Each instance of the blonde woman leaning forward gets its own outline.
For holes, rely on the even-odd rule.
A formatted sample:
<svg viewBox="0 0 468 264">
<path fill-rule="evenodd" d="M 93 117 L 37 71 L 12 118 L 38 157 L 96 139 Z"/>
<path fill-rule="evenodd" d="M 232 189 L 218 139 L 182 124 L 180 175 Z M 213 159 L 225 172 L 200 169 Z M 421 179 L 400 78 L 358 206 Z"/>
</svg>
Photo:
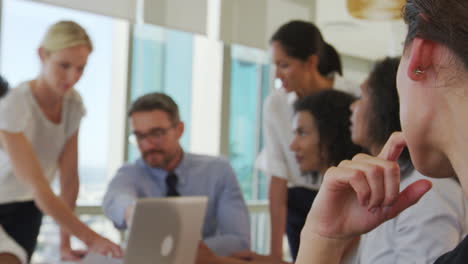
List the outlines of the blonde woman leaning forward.
<svg viewBox="0 0 468 264">
<path fill-rule="evenodd" d="M 78 219 L 73 212 L 79 188 L 78 167 L 78 133 L 81 119 L 86 113 L 80 96 L 73 87 L 81 77 L 89 55 L 92 50 L 92 44 L 85 30 L 76 23 L 69 21 L 62 21 L 51 26 L 45 36 L 38 51 L 42 67 L 36 79 L 22 83 L 0 100 L 0 224 L 9 236 L 25 249 L 30 259 L 35 247 L 43 213 L 50 215 L 61 226 L 61 255 L 64 260 L 77 260 L 86 252 L 74 251 L 70 248 L 69 234 L 74 235 L 86 244 L 89 250 L 102 254 L 122 255 L 120 247 L 95 233 Z M 51 189 L 50 184 L 59 171 L 61 192 L 60 197 L 56 196 Z"/>
<path fill-rule="evenodd" d="M 409 28 L 404 51 L 398 71 L 397 81 L 400 103 L 400 116 L 403 133 L 393 134 L 377 157 L 361 154 L 328 170 L 301 234 L 301 242 L 297 264 L 314 263 L 339 263 L 344 253 L 354 238 L 375 228 L 387 220 L 392 218 L 419 200 L 431 187 L 431 183 L 424 179 L 418 180 L 399 192 L 400 171 L 396 161 L 404 147 L 408 146 L 415 169 L 428 176 L 449 177 L 455 174 L 460 181 L 465 197 L 468 193 L 468 123 L 466 118 L 468 113 L 468 2 L 464 0 L 407 0 L 404 12 L 404 18 Z M 465 238 L 455 249 L 438 258 L 434 263 L 468 263 L 468 238 Z"/>
</svg>

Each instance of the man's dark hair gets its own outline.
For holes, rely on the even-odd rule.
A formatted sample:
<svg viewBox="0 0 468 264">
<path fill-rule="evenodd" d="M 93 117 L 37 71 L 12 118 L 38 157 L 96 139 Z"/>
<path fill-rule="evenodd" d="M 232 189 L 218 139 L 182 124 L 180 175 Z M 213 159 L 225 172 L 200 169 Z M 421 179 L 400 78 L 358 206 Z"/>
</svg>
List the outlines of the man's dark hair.
<svg viewBox="0 0 468 264">
<path fill-rule="evenodd" d="M 128 112 L 128 116 L 131 117 L 132 114 L 138 112 L 147 112 L 151 111 L 158 110 L 166 112 L 169 116 L 171 122 L 176 123 L 180 121 L 179 110 L 177 105 L 173 99 L 169 96 L 163 93 L 154 92 L 156 93 L 150 93 L 142 96 L 133 102 Z"/>
<path fill-rule="evenodd" d="M 327 90 L 301 98 L 295 102 L 294 107 L 295 113 L 303 111 L 309 112 L 313 116 L 319 135 L 319 145 L 321 153 L 325 153 L 328 157 L 321 157 L 328 163 L 327 166 L 336 166 L 343 160 L 351 158 L 362 151 L 361 147 L 354 144 L 351 139 L 350 126 L 350 118 L 351 114 L 350 105 L 355 101 L 355 97 L 348 93 L 335 90 Z"/>
<path fill-rule="evenodd" d="M 0 98 L 4 97 L 8 92 L 9 90 L 9 85 L 7 81 L 1 76 L 0 77 Z"/>
</svg>

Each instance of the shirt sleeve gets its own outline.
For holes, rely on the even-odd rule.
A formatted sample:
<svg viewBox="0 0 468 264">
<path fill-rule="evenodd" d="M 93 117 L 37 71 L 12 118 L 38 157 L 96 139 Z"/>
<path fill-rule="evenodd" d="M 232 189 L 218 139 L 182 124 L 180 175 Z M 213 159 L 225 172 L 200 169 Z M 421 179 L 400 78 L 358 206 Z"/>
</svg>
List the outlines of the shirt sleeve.
<svg viewBox="0 0 468 264">
<path fill-rule="evenodd" d="M 441 194 L 439 190 L 433 189 L 415 205 L 402 213 L 398 217 L 396 223 L 396 244 L 397 260 L 393 263 L 434 263 L 438 257 L 456 247 L 462 237 L 463 233 L 461 223 L 467 221 L 459 214 L 459 210 L 452 206 L 457 196 L 455 191 L 454 195 L 448 194 L 449 195 Z"/>
<path fill-rule="evenodd" d="M 379 249 L 383 252 L 391 252 L 395 255 L 395 259 L 384 254 L 365 262 L 368 263 L 380 263 L 384 264 L 397 263 L 410 263 L 425 264 L 434 263 L 438 257 L 455 248 L 463 236 L 463 226 L 466 221 L 464 214 L 464 210 L 460 213 L 461 191 L 460 187 L 450 185 L 452 190 L 441 190 L 436 187 L 429 191 L 418 203 L 404 211 L 394 220 L 391 234 L 393 243 L 386 243 L 387 249 Z M 382 241 L 390 238 L 381 237 Z M 449 192 L 444 194 L 441 191 Z"/>
<path fill-rule="evenodd" d="M 73 90 L 67 99 L 68 109 L 65 118 L 65 128 L 66 138 L 68 138 L 74 134 L 78 129 L 80 125 L 82 119 L 86 114 L 86 110 L 84 104 L 80 95 L 77 91 Z"/>
<path fill-rule="evenodd" d="M 288 168 L 286 158 L 281 145 L 284 140 L 280 138 L 278 128 L 278 122 L 280 122 L 277 117 L 277 107 L 286 107 L 284 106 L 277 106 L 270 96 L 266 101 L 263 108 L 263 140 L 264 146 L 256 160 L 255 164 L 256 168 L 268 175 L 275 176 L 284 179 L 288 179 Z"/>
<path fill-rule="evenodd" d="M 116 175 L 112 180 L 109 185 L 106 193 L 103 200 L 103 209 L 104 213 L 114 224 L 118 229 L 123 229 L 128 228 L 125 219 L 125 211 L 127 207 L 137 202 L 138 197 L 137 176 L 135 172 L 129 167 L 124 167 L 119 170 Z"/>
<path fill-rule="evenodd" d="M 31 118 L 31 107 L 27 103 L 26 98 L 23 97 L 21 92 L 14 91 L 10 91 L 4 98 L 0 99 L 0 130 L 1 130 L 13 133 L 17 133 L 24 132 Z"/>
<path fill-rule="evenodd" d="M 227 161 L 223 161 L 218 171 L 224 175 L 223 183 L 219 185 L 219 188 L 217 198 L 217 206 L 216 221 L 218 225 L 217 235 L 215 236 L 209 237 L 204 240 L 208 247 L 218 255 L 223 256 L 227 256 L 238 251 L 250 249 L 250 225 L 247 207 L 243 198 L 237 179 L 231 166 Z"/>
</svg>

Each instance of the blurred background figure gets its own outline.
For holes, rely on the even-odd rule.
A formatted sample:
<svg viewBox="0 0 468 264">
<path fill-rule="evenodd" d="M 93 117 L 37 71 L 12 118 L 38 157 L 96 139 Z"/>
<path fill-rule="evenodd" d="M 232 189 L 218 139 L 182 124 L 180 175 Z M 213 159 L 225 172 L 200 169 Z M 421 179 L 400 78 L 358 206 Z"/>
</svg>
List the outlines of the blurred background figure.
<svg viewBox="0 0 468 264">
<path fill-rule="evenodd" d="M 416 261 L 420 263 L 432 263 L 442 254 L 454 248 L 468 231 L 468 219 L 465 213 L 468 207 L 460 185 L 456 179 L 452 177 L 447 179 L 431 179 L 433 187 L 418 203 L 365 235 L 362 235 L 355 259 L 348 263 L 410 263 Z M 387 58 L 377 62 L 369 77 L 361 86 L 361 97 L 352 106 L 351 130 L 353 142 L 369 150 L 372 155 L 377 156 L 392 133 L 401 130 L 399 114 L 399 101 L 397 92 L 396 81 L 398 66 L 400 62 L 400 58 Z M 427 178 L 414 169 L 409 153 L 406 149 L 399 158 L 401 181 L 400 186 L 401 190 L 418 180 Z"/>
<path fill-rule="evenodd" d="M 342 73 L 342 67 L 340 58 L 336 50 L 329 44 L 324 41 L 321 32 L 314 24 L 304 21 L 292 21 L 281 26 L 273 35 L 271 39 L 271 45 L 273 61 L 276 67 L 276 77 L 282 82 L 282 88 L 274 91 L 267 97 L 264 105 L 263 114 L 264 123 L 263 128 L 264 147 L 256 162 L 256 167 L 271 178 L 269 188 L 269 202 L 271 225 L 271 243 L 270 252 L 272 257 L 281 259 L 283 255 L 283 235 L 287 234 L 292 257 L 295 259 L 299 245 L 301 230 L 308 212 L 322 181 L 322 175 L 316 172 L 301 173 L 299 167 L 289 146 L 293 137 L 291 126 L 293 114 L 293 104 L 296 99 L 325 90 L 336 88 L 347 90 L 350 88 L 337 86 L 338 83 L 343 83 L 339 77 Z"/>
<path fill-rule="evenodd" d="M 26 251 L 29 260 L 34 251 L 42 220 L 43 213 L 50 215 L 61 227 L 61 257 L 67 260 L 79 260 L 86 252 L 72 250 L 70 244 L 70 234 L 74 235 L 86 244 L 89 250 L 102 254 L 122 255 L 120 247 L 99 235 L 84 224 L 73 213 L 79 189 L 78 164 L 78 133 L 81 120 L 86 112 L 80 96 L 74 87 L 83 74 L 89 55 L 93 49 L 91 41 L 85 30 L 73 21 L 62 21 L 50 26 L 38 50 L 38 54 L 42 65 L 40 73 L 35 79 L 24 82 L 0 100 L 0 138 L 2 145 L 0 151 L 0 163 L 4 165 L 0 169 L 0 224 L 9 236 Z M 59 197 L 54 194 L 49 185 L 59 172 L 61 192 Z"/>
</svg>

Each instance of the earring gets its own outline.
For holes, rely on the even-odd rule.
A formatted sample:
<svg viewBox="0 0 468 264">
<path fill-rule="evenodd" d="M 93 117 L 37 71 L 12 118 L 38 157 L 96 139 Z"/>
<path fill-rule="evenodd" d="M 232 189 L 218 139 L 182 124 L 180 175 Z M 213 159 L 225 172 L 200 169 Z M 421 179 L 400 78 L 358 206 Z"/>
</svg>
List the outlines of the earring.
<svg viewBox="0 0 468 264">
<path fill-rule="evenodd" d="M 418 75 L 423 74 L 424 74 L 425 71 L 422 70 L 418 68 L 417 67 L 414 71 L 414 74 Z"/>
</svg>

